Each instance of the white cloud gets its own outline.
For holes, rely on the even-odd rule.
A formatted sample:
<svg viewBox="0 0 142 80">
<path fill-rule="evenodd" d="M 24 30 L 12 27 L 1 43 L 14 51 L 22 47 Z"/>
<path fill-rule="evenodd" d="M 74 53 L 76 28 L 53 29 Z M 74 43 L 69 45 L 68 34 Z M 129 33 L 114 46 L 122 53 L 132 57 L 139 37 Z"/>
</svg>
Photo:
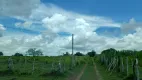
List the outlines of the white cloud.
<svg viewBox="0 0 142 80">
<path fill-rule="evenodd" d="M 20 37 L 18 36 L 13 38 L 6 36 L 0 38 L 0 51 L 2 51 L 6 54 L 4 55 L 10 55 L 15 53 L 16 52 L 23 52 L 23 53 L 30 48 L 34 48 L 33 47 L 37 48 L 42 49 L 45 55 L 57 55 L 61 54 L 58 52 L 62 49 L 64 49 L 64 52 L 68 51 L 71 52 L 71 36 L 65 37 L 61 37 L 55 34 L 54 35 L 56 35 L 53 40 L 50 35 L 53 35 L 53 34 L 43 36 L 43 33 L 42 35 L 32 36 L 23 36 L 21 35 Z M 102 50 L 110 48 L 115 48 L 120 50 L 125 49 L 133 49 L 140 50 L 142 46 L 140 45 L 138 45 L 142 43 L 142 37 L 140 36 L 142 33 L 141 31 L 142 29 L 139 28 L 135 34 L 130 34 L 125 36 L 121 38 L 113 38 L 101 36 L 97 35 L 95 32 L 91 32 L 86 35 L 82 35 L 82 37 L 80 34 L 73 36 L 75 37 L 74 42 L 74 49 L 76 53 L 76 51 L 87 52 L 89 50 L 96 50 L 99 54 Z M 51 38 L 52 40 L 48 40 Z M 45 34 L 47 34 L 46 32 Z M 52 42 L 49 42 L 50 41 Z"/>
<path fill-rule="evenodd" d="M 136 22 L 134 18 L 133 18 L 129 20 L 129 23 L 123 23 L 121 26 L 121 30 L 122 28 L 123 33 L 128 33 L 132 32 L 136 30 L 136 28 L 140 28 L 138 27 L 142 28 L 142 22 Z"/>
<path fill-rule="evenodd" d="M 3 33 L 6 29 L 1 23 L 0 26 L 0 37 L 4 36 L 3 35 Z"/>
<path fill-rule="evenodd" d="M 32 25 L 32 22 L 28 21 L 24 22 L 23 25 L 24 27 L 28 27 Z"/>
<path fill-rule="evenodd" d="M 0 31 L 3 31 L 7 29 L 1 24 L 0 25 Z"/>
<path fill-rule="evenodd" d="M 29 17 L 30 13 L 31 15 L 32 10 L 39 6 L 40 2 L 40 0 L 0 0 L 0 15 L 3 16 L 8 16 L 15 17 L 19 16 L 24 17 Z"/>
<path fill-rule="evenodd" d="M 43 39 L 45 38 L 41 35 L 34 36 L 24 35 L 22 37 L 22 34 L 19 38 L 19 36 L 13 36 L 15 37 L 9 36 L 5 36 L 0 38 L 0 51 L 3 51 L 4 53 L 4 55 L 11 55 L 15 53 L 16 52 L 20 52 L 24 53 L 30 48 L 36 48 L 41 49 L 44 53 L 46 55 L 59 55 L 58 51 L 62 48 L 60 47 L 66 44 L 67 44 L 68 40 L 64 38 L 59 37 L 55 37 L 57 38 L 51 43 L 48 42 L 48 39 Z M 60 44 L 59 43 L 61 42 L 64 41 L 64 43 Z"/>
<path fill-rule="evenodd" d="M 28 28 L 32 25 L 32 22 L 30 21 L 24 21 L 26 22 L 21 23 L 23 22 L 19 22 L 15 23 L 16 28 L 17 27 L 21 27 Z"/>
<path fill-rule="evenodd" d="M 19 22 L 15 23 L 16 28 L 17 27 L 19 27 L 23 24 L 20 22 Z"/>
<path fill-rule="evenodd" d="M 30 19 L 38 21 L 40 21 L 47 18 L 48 19 L 52 18 L 56 19 L 54 18 L 58 18 L 60 17 L 62 19 L 61 15 L 62 17 L 63 15 L 63 19 L 65 17 L 71 21 L 73 21 L 77 18 L 81 18 L 90 23 L 91 24 L 93 25 L 91 26 L 109 26 L 120 27 L 120 24 L 118 23 L 116 23 L 112 20 L 108 18 L 97 16 L 90 16 L 82 14 L 80 14 L 73 12 L 65 10 L 59 7 L 52 4 L 45 4 L 47 5 L 41 4 L 38 8 L 33 10 L 31 16 L 30 14 Z M 59 15 L 61 16 L 58 16 Z"/>
<path fill-rule="evenodd" d="M 121 38 L 116 38 L 110 37 L 100 36 L 95 32 L 93 32 L 95 29 L 101 26 L 121 27 L 121 24 L 114 21 L 110 19 L 105 17 L 85 15 L 65 10 L 59 7 L 52 4 L 44 5 L 46 4 L 40 4 L 36 9 L 32 8 L 26 10 L 26 8 L 24 13 L 19 13 L 21 12 L 14 11 L 14 14 L 5 14 L 7 15 L 14 16 L 18 15 L 19 18 L 22 18 L 24 16 L 26 17 L 26 21 L 24 23 L 18 22 L 14 24 L 18 27 L 29 28 L 34 23 L 40 23 L 44 24 L 40 27 L 44 27 L 48 29 L 43 30 L 42 34 L 34 36 L 32 35 L 25 35 L 15 34 L 13 38 L 12 34 L 9 38 L 9 36 L 0 37 L 0 51 L 4 51 L 5 55 L 10 55 L 15 53 L 16 52 L 24 52 L 30 48 L 34 47 L 37 48 L 42 49 L 43 53 L 47 55 L 58 55 L 60 50 L 63 49 L 65 53 L 67 51 L 71 51 L 71 36 L 63 37 L 58 35 L 57 33 L 60 32 L 64 32 L 73 33 L 74 35 L 74 43 L 75 51 L 82 51 L 82 52 L 94 49 L 95 50 L 99 53 L 103 50 L 112 47 L 118 49 L 140 49 L 142 41 L 141 32 L 142 29 L 138 27 L 142 23 L 138 23 L 133 19 L 131 19 L 129 23 L 126 23 L 122 24 L 122 28 L 124 31 L 127 30 L 131 30 L 135 29 L 137 33 L 125 35 Z M 22 7 L 27 8 L 30 6 L 24 7 L 24 6 Z M 38 3 L 38 0 L 37 1 L 36 3 Z M 36 2 L 32 3 L 35 4 L 35 3 Z"/>
</svg>

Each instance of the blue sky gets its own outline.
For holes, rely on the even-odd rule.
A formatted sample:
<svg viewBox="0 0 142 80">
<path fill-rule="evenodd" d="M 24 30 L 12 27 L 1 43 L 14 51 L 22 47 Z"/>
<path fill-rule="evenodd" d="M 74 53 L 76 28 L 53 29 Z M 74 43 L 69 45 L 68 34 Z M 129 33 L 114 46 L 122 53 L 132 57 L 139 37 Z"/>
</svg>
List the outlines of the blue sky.
<svg viewBox="0 0 142 80">
<path fill-rule="evenodd" d="M 141 6 L 142 2 L 141 0 L 40 0 L 44 3 L 52 3 L 61 7 L 67 10 L 75 11 L 75 12 L 91 15 L 103 16 L 112 18 L 114 20 L 120 22 L 126 22 L 133 17 L 137 20 L 140 21 L 142 21 L 142 15 L 141 17 L 142 11 L 141 9 L 142 5 Z"/>
<path fill-rule="evenodd" d="M 23 28 L 15 27 L 15 23 L 18 22 L 25 22 L 23 20 L 19 20 L 14 18 L 4 16 L 0 16 L 0 23 L 5 25 L 5 27 L 7 30 L 7 32 L 21 32 L 29 34 L 33 34 L 33 35 L 37 34 L 35 35 L 40 34 L 40 32 L 26 29 Z M 37 25 L 36 24 L 36 26 L 37 26 Z"/>
<path fill-rule="evenodd" d="M 74 34 L 75 42 L 75 51 L 79 51 L 84 52 L 90 50 L 94 50 L 98 53 L 105 49 L 110 48 L 115 48 L 120 50 L 123 49 L 132 49 L 141 50 L 141 46 L 138 44 L 142 44 L 142 18 L 141 13 L 142 15 L 142 9 L 141 0 L 11 0 L 13 1 L 0 0 L 0 51 L 3 51 L 6 55 L 10 55 L 11 53 L 20 52 L 25 53 L 25 51 L 32 47 L 41 49 L 46 55 L 56 55 L 59 53 L 60 49 L 64 49 L 66 51 L 71 51 L 71 34 Z"/>
<path fill-rule="evenodd" d="M 140 0 L 41 0 L 41 3 L 47 5 L 50 3 L 60 7 L 68 11 L 70 11 L 86 15 L 90 15 L 101 16 L 109 18 L 111 18 L 113 21 L 121 23 L 125 22 L 129 22 L 129 19 L 134 18 L 138 21 L 142 21 L 142 15 L 141 17 L 142 11 L 141 9 L 142 5 L 141 6 L 142 1 Z M 20 30 L 22 29 L 13 27 L 16 22 L 25 22 L 22 20 L 20 20 L 6 16 L 0 16 L 0 23 L 4 24 L 6 26 L 9 31 L 15 30 L 16 31 L 22 31 Z M 41 31 L 45 29 L 43 28 L 39 28 L 35 31 L 24 29 L 23 28 L 23 32 L 31 34 L 39 34 L 40 32 Z M 104 26 L 100 28 L 104 30 L 97 30 L 97 33 L 103 35 L 103 32 L 101 31 L 114 31 L 114 28 L 111 29 L 111 26 Z M 120 36 L 121 30 L 116 28 L 115 31 L 117 30 L 120 33 L 113 35 L 111 36 L 116 36 L 116 37 Z M 70 33 L 60 32 L 59 31 L 59 35 L 67 35 Z M 40 24 L 33 24 L 33 26 L 41 26 Z M 40 31 L 36 31 L 38 30 L 39 30 Z"/>
</svg>

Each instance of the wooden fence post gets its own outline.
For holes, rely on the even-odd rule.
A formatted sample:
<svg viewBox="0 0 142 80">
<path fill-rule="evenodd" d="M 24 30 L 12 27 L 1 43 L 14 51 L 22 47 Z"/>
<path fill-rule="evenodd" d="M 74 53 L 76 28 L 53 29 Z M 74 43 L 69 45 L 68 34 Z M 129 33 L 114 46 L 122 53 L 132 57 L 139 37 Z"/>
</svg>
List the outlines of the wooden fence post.
<svg viewBox="0 0 142 80">
<path fill-rule="evenodd" d="M 11 57 L 8 59 L 8 70 L 12 70 L 14 68 L 13 63 L 13 61 Z"/>
<path fill-rule="evenodd" d="M 63 57 L 63 72 L 65 72 L 66 71 L 65 60 Z"/>
<path fill-rule="evenodd" d="M 123 58 L 121 56 L 121 70 L 122 74 L 124 71 L 124 67 Z"/>
<path fill-rule="evenodd" d="M 32 69 L 32 75 L 34 73 L 35 67 L 35 57 L 33 62 Z"/>
<path fill-rule="evenodd" d="M 138 59 L 136 58 L 134 62 L 133 69 L 134 80 L 141 80 L 139 78 L 139 74 L 138 63 Z"/>
<path fill-rule="evenodd" d="M 24 61 L 25 65 L 24 63 L 24 69 L 26 69 L 27 59 L 26 61 L 26 56 L 24 57 Z"/>
<path fill-rule="evenodd" d="M 134 63 L 133 65 L 134 62 L 132 58 L 131 61 L 131 65 L 133 68 Z"/>
<path fill-rule="evenodd" d="M 60 72 L 61 74 L 62 72 L 62 68 L 61 61 L 59 61 L 58 65 L 58 69 Z"/>
<path fill-rule="evenodd" d="M 129 74 L 129 70 L 128 67 L 129 69 L 128 57 L 126 57 L 126 73 L 127 77 Z"/>
<path fill-rule="evenodd" d="M 51 71 L 55 71 L 55 66 L 53 61 L 52 64 Z"/>
</svg>

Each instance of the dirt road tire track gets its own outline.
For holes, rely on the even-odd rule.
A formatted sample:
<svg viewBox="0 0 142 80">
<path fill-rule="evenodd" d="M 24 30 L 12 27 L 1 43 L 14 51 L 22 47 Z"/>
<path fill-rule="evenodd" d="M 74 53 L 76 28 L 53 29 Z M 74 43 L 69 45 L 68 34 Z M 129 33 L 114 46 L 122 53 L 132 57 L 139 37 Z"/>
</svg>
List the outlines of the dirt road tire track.
<svg viewBox="0 0 142 80">
<path fill-rule="evenodd" d="M 86 63 L 83 68 L 79 74 L 77 75 L 72 76 L 66 80 L 80 80 L 81 76 L 82 76 L 87 65 Z"/>
</svg>

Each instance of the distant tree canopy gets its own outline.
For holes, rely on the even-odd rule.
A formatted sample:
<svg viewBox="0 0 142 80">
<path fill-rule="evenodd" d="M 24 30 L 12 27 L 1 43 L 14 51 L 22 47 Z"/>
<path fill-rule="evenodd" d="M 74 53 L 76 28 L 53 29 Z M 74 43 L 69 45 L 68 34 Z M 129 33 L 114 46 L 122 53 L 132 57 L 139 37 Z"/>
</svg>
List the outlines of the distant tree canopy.
<svg viewBox="0 0 142 80">
<path fill-rule="evenodd" d="M 70 55 L 69 52 L 65 52 L 67 53 L 63 54 L 63 56 L 69 56 Z"/>
<path fill-rule="evenodd" d="M 38 50 L 35 48 L 31 48 L 27 50 L 29 51 L 25 52 L 29 55 L 35 56 L 39 56 L 43 55 L 43 53 L 39 48 Z"/>
<path fill-rule="evenodd" d="M 104 50 L 100 53 L 103 54 L 104 54 L 108 57 L 114 56 L 117 52 L 115 49 L 111 48 L 109 49 Z"/>
<path fill-rule="evenodd" d="M 0 56 L 3 56 L 3 52 L 0 52 Z"/>
<path fill-rule="evenodd" d="M 93 49 L 92 51 L 87 53 L 88 56 L 93 57 L 97 54 L 96 53 Z"/>
<path fill-rule="evenodd" d="M 22 56 L 24 55 L 20 53 L 16 53 L 12 56 Z"/>
<path fill-rule="evenodd" d="M 137 53 L 140 51 L 130 50 L 119 50 L 121 51 L 117 50 L 116 50 L 112 48 L 104 50 L 100 53 L 102 54 L 106 54 L 104 55 L 109 57 L 116 56 L 134 56 L 136 52 Z"/>
<path fill-rule="evenodd" d="M 82 53 L 78 52 L 76 52 L 75 56 L 84 56 Z"/>
</svg>

